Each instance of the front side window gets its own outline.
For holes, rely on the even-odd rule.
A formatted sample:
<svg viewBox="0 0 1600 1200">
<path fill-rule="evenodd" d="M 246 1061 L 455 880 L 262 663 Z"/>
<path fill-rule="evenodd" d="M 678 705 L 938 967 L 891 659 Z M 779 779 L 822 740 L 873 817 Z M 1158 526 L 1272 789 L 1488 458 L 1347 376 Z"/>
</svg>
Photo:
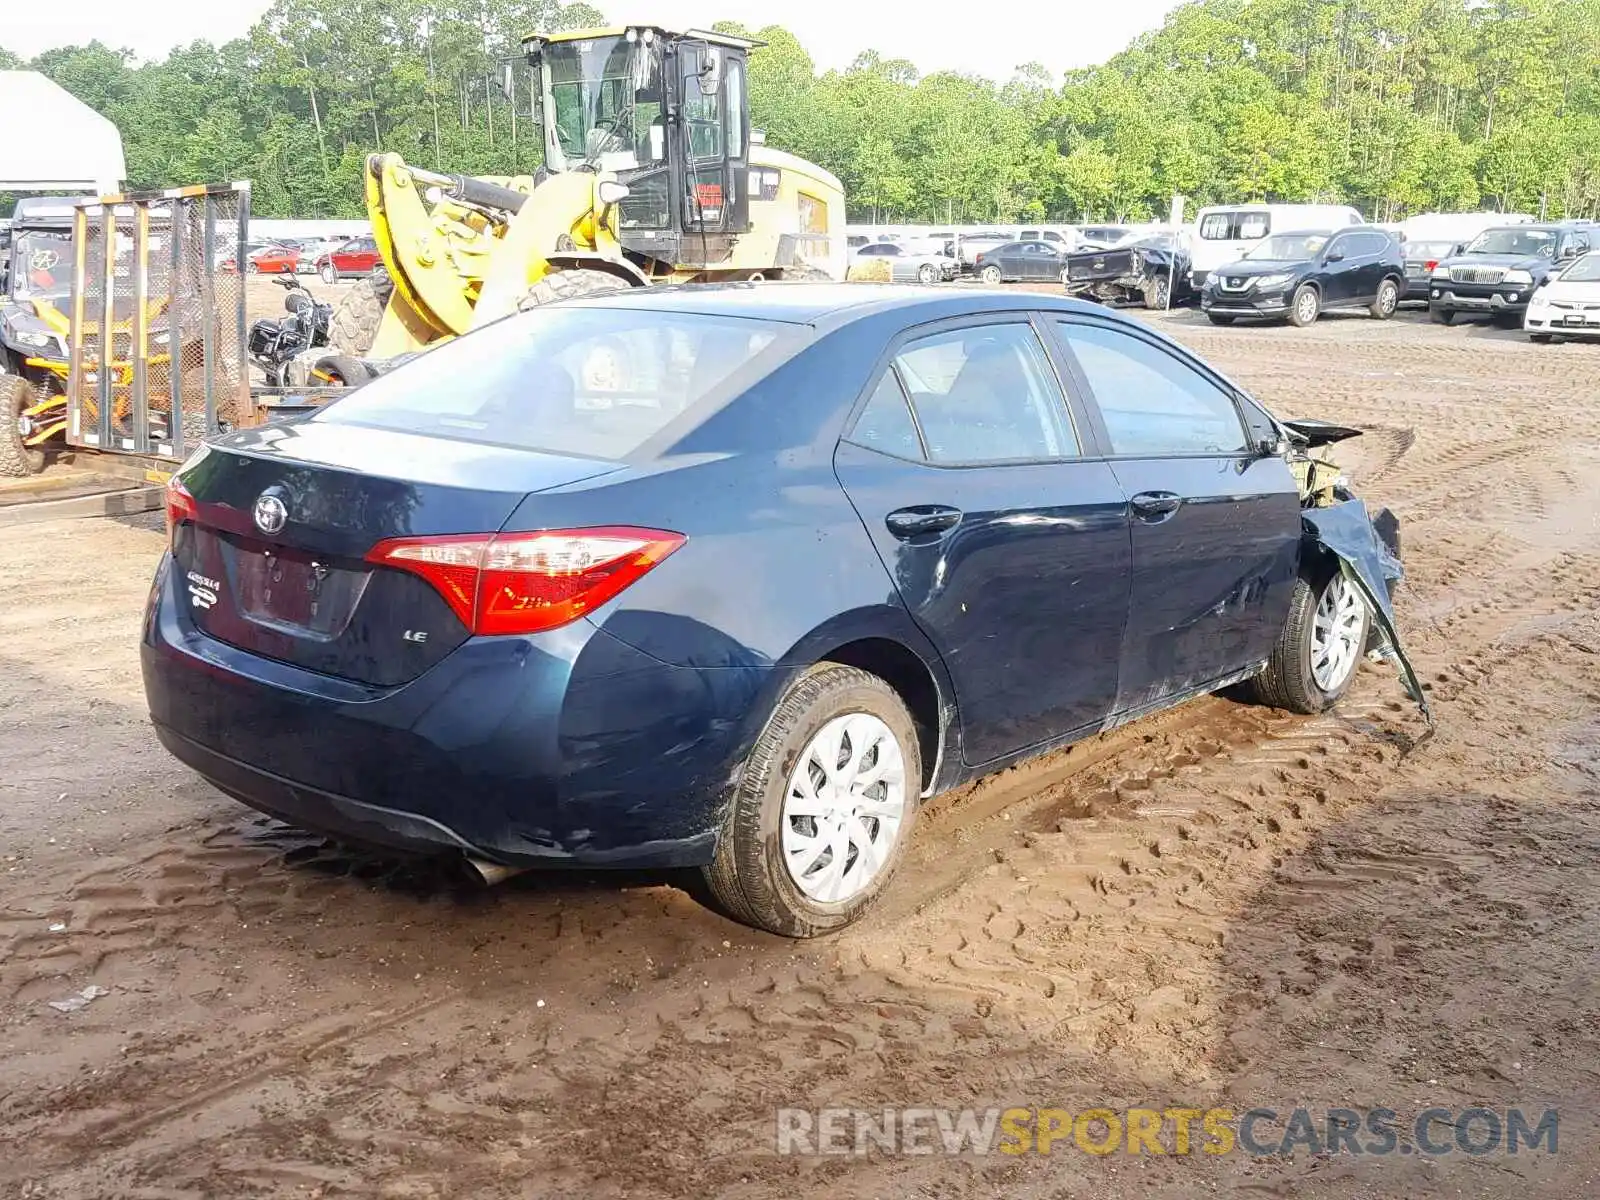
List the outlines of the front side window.
<svg viewBox="0 0 1600 1200">
<path fill-rule="evenodd" d="M 730 157 L 739 158 L 744 154 L 743 101 L 743 64 L 737 61 L 730 61 L 724 85 L 728 115 L 728 151 Z"/>
<path fill-rule="evenodd" d="M 1027 323 L 987 324 L 931 335 L 911 343 L 895 357 L 894 368 L 910 399 L 931 462 L 949 464 L 1021 461 L 1076 456 L 1080 448 L 1067 416 L 1066 405 L 1036 334 Z"/>
<path fill-rule="evenodd" d="M 761 321 L 637 308 L 595 309 L 550 307 L 511 317 L 439 346 L 325 405 L 309 419 L 605 459 L 625 458 L 676 419 L 714 410 L 732 387 L 743 387 L 771 369 L 800 335 L 795 327 Z"/>
<path fill-rule="evenodd" d="M 1145 456 L 1238 453 L 1247 445 L 1244 427 L 1230 395 L 1174 355 L 1139 338 L 1107 327 L 1058 322 L 1058 329 L 1067 342 L 1097 402 L 1105 422 L 1114 455 Z"/>
</svg>

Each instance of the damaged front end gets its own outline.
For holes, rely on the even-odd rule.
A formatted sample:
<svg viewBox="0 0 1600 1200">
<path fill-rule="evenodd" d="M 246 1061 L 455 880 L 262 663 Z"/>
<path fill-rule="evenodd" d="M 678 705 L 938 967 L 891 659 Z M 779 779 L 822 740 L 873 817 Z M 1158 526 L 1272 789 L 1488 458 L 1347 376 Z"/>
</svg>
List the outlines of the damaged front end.
<svg viewBox="0 0 1600 1200">
<path fill-rule="evenodd" d="M 1393 603 L 1394 590 L 1403 577 L 1398 519 L 1385 507 L 1370 515 L 1364 502 L 1352 494 L 1340 466 L 1327 454 L 1327 446 L 1361 435 L 1360 429 L 1314 420 L 1281 421 L 1289 441 L 1288 463 L 1300 487 L 1303 537 L 1310 543 L 1335 557 L 1342 572 L 1364 598 L 1373 622 L 1377 654 L 1394 662 L 1408 696 L 1417 704 L 1432 731 L 1435 719 L 1414 667 L 1403 650 L 1396 626 Z"/>
</svg>

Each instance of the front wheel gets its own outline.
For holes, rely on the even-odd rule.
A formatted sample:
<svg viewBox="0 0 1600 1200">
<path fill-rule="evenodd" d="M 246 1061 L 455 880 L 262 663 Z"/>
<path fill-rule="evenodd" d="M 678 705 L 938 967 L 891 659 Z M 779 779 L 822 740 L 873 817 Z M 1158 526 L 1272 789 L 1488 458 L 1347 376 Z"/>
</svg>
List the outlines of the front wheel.
<svg viewBox="0 0 1600 1200">
<path fill-rule="evenodd" d="M 1393 279 L 1386 279 L 1381 283 L 1377 294 L 1369 309 L 1370 315 L 1377 319 L 1387 319 L 1393 315 L 1399 304 L 1399 288 Z"/>
<path fill-rule="evenodd" d="M 791 937 L 807 937 L 839 929 L 857 919 L 887 886 L 911 837 L 922 776 L 919 745 L 912 720 L 901 698 L 882 679 L 853 667 L 822 662 L 798 679 L 782 697 L 746 761 L 711 863 L 703 873 L 713 897 L 733 917 L 755 927 Z"/>
<path fill-rule="evenodd" d="M 334 265 L 330 262 L 322 265 L 319 271 L 320 277 L 325 284 L 331 285 L 336 284 L 339 280 L 339 274 Z"/>
<path fill-rule="evenodd" d="M 41 471 L 44 464 L 44 451 L 24 445 L 19 419 L 24 410 L 32 406 L 35 400 L 35 390 L 26 379 L 16 375 L 0 374 L 0 477 L 27 477 Z"/>
<path fill-rule="evenodd" d="M 990 264 L 985 266 L 980 272 L 980 278 L 987 286 L 999 285 L 1002 281 L 1002 271 L 997 265 Z"/>
<path fill-rule="evenodd" d="M 1320 296 L 1315 287 L 1303 283 L 1294 293 L 1289 312 L 1289 320 L 1294 326 L 1303 328 L 1314 324 L 1320 314 Z"/>
<path fill-rule="evenodd" d="M 1265 670 L 1250 682 L 1249 690 L 1260 703 L 1308 715 L 1323 712 L 1337 702 L 1349 688 L 1367 645 L 1370 619 L 1365 598 L 1339 565 L 1324 561 L 1318 569 L 1305 568 L 1296 583 L 1287 621 Z"/>
</svg>

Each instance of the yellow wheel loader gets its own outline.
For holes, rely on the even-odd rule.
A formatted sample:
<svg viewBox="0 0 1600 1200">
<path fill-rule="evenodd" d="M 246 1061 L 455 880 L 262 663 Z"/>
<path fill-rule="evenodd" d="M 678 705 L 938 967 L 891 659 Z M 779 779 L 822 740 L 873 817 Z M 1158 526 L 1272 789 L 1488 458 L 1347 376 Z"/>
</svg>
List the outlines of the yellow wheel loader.
<svg viewBox="0 0 1600 1200">
<path fill-rule="evenodd" d="M 747 54 L 759 42 L 710 32 L 674 33 L 653 25 L 584 30 L 526 39 L 523 59 L 508 68 L 502 86 L 542 139 L 544 164 L 534 176 L 488 179 L 426 171 L 391 154 L 372 155 L 366 163 L 366 199 L 385 270 L 359 282 L 336 311 L 329 330 L 335 351 L 380 360 L 406 355 L 524 308 L 571 296 L 658 283 L 844 278 L 844 197 L 841 182 L 820 167 L 767 146 L 749 121 Z"/>
</svg>

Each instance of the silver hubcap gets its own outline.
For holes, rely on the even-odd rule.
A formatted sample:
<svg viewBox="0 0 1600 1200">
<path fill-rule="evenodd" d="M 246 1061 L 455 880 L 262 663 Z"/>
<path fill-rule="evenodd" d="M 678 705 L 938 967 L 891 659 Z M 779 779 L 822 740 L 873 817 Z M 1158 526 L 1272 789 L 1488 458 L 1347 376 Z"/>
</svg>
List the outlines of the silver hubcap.
<svg viewBox="0 0 1600 1200">
<path fill-rule="evenodd" d="M 1393 311 L 1397 302 L 1397 292 L 1391 285 L 1384 288 L 1380 296 L 1380 304 L 1381 310 L 1387 313 Z"/>
<path fill-rule="evenodd" d="M 1316 298 L 1312 293 L 1308 292 L 1302 295 L 1297 303 L 1298 312 L 1300 317 L 1303 321 L 1311 321 L 1316 315 Z"/>
<path fill-rule="evenodd" d="M 860 894 L 882 870 L 900 832 L 906 812 L 905 762 L 899 742 L 885 723 L 871 714 L 853 713 L 830 720 L 805 747 L 786 785 L 781 816 L 781 848 L 789 876 L 806 896 L 823 903 L 845 902 Z"/>
<path fill-rule="evenodd" d="M 1364 628 L 1365 601 L 1343 573 L 1335 576 L 1324 591 L 1318 604 L 1314 619 L 1311 648 L 1312 676 L 1319 688 L 1330 693 L 1342 686 L 1351 674 L 1361 652 L 1360 642 Z"/>
</svg>

